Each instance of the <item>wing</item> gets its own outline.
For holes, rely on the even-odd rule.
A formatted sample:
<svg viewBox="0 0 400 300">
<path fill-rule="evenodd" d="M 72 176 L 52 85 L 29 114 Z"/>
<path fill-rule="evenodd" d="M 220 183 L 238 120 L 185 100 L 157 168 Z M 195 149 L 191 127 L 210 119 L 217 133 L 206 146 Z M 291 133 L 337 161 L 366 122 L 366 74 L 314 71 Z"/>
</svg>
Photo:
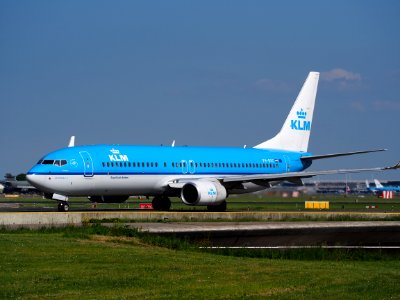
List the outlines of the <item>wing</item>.
<svg viewBox="0 0 400 300">
<path fill-rule="evenodd" d="M 303 178 L 308 178 L 319 175 L 345 174 L 350 173 L 371 172 L 391 170 L 400 169 L 400 162 L 395 165 L 388 167 L 367 168 L 361 169 L 344 169 L 334 170 L 312 171 L 293 172 L 274 174 L 265 174 L 243 175 L 236 175 L 220 178 L 221 183 L 240 182 L 254 182 L 267 181 L 265 182 L 274 181 L 288 181 L 297 182 Z"/>
</svg>

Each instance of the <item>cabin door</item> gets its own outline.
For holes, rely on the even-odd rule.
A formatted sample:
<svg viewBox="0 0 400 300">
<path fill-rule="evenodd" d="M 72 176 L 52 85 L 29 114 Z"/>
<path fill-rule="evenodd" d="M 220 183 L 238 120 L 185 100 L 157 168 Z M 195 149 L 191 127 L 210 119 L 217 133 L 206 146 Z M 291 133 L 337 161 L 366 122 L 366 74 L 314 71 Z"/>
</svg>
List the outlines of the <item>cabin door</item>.
<svg viewBox="0 0 400 300">
<path fill-rule="evenodd" d="M 85 151 L 80 151 L 82 152 L 79 152 L 82 158 L 84 167 L 83 173 L 84 171 L 84 177 L 93 177 L 93 162 L 89 152 Z"/>
<path fill-rule="evenodd" d="M 286 172 L 290 172 L 291 165 L 290 164 L 290 159 L 289 157 L 285 155 L 284 158 L 286 166 Z"/>
</svg>

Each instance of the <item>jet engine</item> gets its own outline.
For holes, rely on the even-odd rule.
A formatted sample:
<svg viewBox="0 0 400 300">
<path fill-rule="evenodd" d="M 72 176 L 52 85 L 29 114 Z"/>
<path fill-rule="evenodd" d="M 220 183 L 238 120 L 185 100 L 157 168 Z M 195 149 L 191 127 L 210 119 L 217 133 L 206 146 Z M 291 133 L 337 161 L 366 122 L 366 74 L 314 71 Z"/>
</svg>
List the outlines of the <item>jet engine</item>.
<svg viewBox="0 0 400 300">
<path fill-rule="evenodd" d="M 196 181 L 189 182 L 184 185 L 181 191 L 181 198 L 184 203 L 188 205 L 216 205 L 222 203 L 227 197 L 227 192 L 224 186 L 217 181 L 196 180 Z"/>
<path fill-rule="evenodd" d="M 129 197 L 129 194 L 128 196 L 124 195 L 118 195 L 112 196 L 112 195 L 110 196 L 89 196 L 88 198 L 91 202 L 104 203 L 122 203 L 126 201 Z"/>
</svg>

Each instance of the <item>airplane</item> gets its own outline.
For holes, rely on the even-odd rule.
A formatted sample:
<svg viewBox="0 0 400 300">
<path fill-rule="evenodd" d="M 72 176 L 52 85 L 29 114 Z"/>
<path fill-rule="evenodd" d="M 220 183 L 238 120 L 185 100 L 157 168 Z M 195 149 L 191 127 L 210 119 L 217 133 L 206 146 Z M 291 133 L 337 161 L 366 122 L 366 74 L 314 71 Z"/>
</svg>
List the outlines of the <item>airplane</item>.
<svg viewBox="0 0 400 300">
<path fill-rule="evenodd" d="M 368 180 L 366 180 L 366 184 L 367 190 L 368 190 L 375 193 L 377 192 L 390 191 L 394 191 L 398 192 L 400 191 L 400 187 L 398 186 L 384 186 L 376 179 L 374 179 L 375 187 L 370 186 Z"/>
<path fill-rule="evenodd" d="M 7 180 L 6 180 L 4 183 L 2 192 L 6 194 L 19 193 L 35 193 L 39 192 L 34 186 L 30 185 L 28 181 Z"/>
<path fill-rule="evenodd" d="M 400 162 L 395 166 L 364 169 L 305 171 L 314 160 L 382 151 L 387 149 L 368 150 L 320 155 L 314 155 L 308 151 L 308 147 L 319 76 L 319 72 L 310 72 L 293 105 L 280 131 L 273 138 L 251 147 L 198 147 L 178 146 L 174 143 L 170 146 L 102 145 L 75 146 L 75 136 L 71 137 L 68 147 L 49 153 L 39 160 L 27 173 L 27 180 L 34 186 L 43 191 L 46 198 L 58 200 L 58 211 L 69 211 L 68 198 L 75 196 L 84 196 L 95 202 L 123 202 L 131 196 L 139 196 L 153 197 L 152 202 L 153 209 L 165 211 L 170 209 L 171 205 L 170 197 L 180 197 L 184 204 L 193 206 L 198 205 L 207 207 L 209 211 L 226 211 L 228 195 L 248 193 L 266 189 L 284 181 L 302 185 L 302 179 L 320 175 L 392 170 L 400 168 Z"/>
</svg>

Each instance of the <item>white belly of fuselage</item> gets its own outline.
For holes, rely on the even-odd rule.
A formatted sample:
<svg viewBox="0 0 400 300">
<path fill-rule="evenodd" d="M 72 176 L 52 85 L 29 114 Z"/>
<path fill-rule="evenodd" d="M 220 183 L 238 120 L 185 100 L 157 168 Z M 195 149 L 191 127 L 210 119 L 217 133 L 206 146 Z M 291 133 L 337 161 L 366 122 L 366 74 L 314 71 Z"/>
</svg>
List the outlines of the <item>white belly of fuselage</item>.
<svg viewBox="0 0 400 300">
<path fill-rule="evenodd" d="M 138 175 L 98 175 L 87 177 L 80 175 L 34 175 L 34 182 L 36 187 L 45 192 L 50 193 L 55 193 L 67 196 L 90 196 L 121 195 L 139 196 L 142 195 L 154 196 L 163 194 L 168 188 L 168 184 L 176 180 L 183 181 L 197 180 L 203 178 L 217 177 L 217 175 L 213 176 L 207 175 L 149 175 L 142 174 Z M 236 193 L 248 193 L 264 189 L 265 188 L 251 183 L 247 183 L 244 189 L 233 192 Z"/>
</svg>

